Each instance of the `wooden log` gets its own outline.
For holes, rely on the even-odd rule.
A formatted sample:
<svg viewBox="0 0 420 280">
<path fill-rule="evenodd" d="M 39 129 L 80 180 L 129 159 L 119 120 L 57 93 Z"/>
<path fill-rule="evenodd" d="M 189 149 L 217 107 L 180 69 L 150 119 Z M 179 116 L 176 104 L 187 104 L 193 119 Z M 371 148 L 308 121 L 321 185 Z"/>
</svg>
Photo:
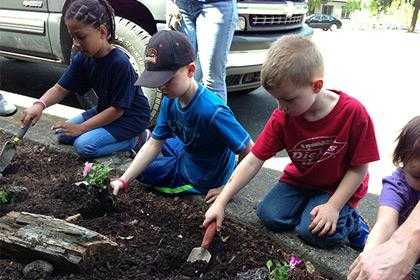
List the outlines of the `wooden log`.
<svg viewBox="0 0 420 280">
<path fill-rule="evenodd" d="M 94 265 L 95 260 L 102 259 L 103 257 L 115 255 L 118 251 L 118 244 L 98 233 L 74 224 L 53 217 L 23 212 L 11 212 L 0 218 L 0 255 L 10 256 L 19 258 L 40 259 L 48 260 L 59 268 L 66 269 L 82 269 L 88 266 Z"/>
</svg>

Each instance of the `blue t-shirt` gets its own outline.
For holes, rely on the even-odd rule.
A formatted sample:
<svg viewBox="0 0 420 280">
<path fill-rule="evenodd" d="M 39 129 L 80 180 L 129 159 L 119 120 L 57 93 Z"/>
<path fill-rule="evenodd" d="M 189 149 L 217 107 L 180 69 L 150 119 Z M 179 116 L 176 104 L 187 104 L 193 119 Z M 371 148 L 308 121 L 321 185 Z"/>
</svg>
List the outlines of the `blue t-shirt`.
<svg viewBox="0 0 420 280">
<path fill-rule="evenodd" d="M 67 90 L 81 94 L 85 94 L 88 90 L 93 89 L 98 97 L 97 114 L 112 106 L 123 109 L 124 113 L 121 117 L 104 127 L 117 141 L 122 141 L 133 137 L 140 134 L 143 130 L 149 126 L 150 114 L 150 109 L 147 99 L 138 86 L 134 86 L 137 76 L 126 54 L 118 48 L 114 48 L 108 55 L 100 58 L 94 58 L 88 56 L 82 52 L 77 53 L 71 63 L 57 83 Z"/>
<path fill-rule="evenodd" d="M 222 186 L 226 183 L 234 168 L 235 160 L 234 153 L 240 153 L 246 148 L 250 140 L 250 136 L 234 117 L 232 112 L 219 97 L 202 86 L 199 85 L 194 97 L 186 107 L 182 108 L 178 98 L 172 99 L 164 97 L 162 103 L 156 126 L 151 137 L 158 140 L 162 140 L 176 136 L 184 143 L 184 152 L 181 153 L 178 159 L 178 171 L 182 173 L 185 178 L 187 178 L 194 187 L 201 190 Z"/>
</svg>

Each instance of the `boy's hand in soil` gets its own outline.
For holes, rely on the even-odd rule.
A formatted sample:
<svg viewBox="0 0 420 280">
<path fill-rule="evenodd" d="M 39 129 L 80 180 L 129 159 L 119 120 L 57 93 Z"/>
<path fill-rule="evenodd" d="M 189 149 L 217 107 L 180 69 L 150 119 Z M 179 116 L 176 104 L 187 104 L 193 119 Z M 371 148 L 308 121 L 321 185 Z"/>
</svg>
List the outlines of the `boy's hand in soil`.
<svg viewBox="0 0 420 280">
<path fill-rule="evenodd" d="M 318 234 L 318 236 L 331 235 L 335 233 L 338 219 L 339 215 L 339 210 L 335 207 L 329 203 L 327 203 L 314 207 L 310 213 L 312 222 L 309 226 L 309 228 L 313 234 Z"/>
<path fill-rule="evenodd" d="M 215 201 L 218 196 L 221 192 L 223 188 L 224 187 L 220 187 L 218 188 L 214 188 L 209 190 L 205 198 L 205 202 L 209 204 Z"/>
<path fill-rule="evenodd" d="M 78 136 L 82 134 L 86 131 L 83 125 L 79 124 L 67 123 L 58 123 L 58 124 L 53 126 L 52 129 L 56 131 L 56 133 L 62 133 L 68 136 L 72 136 L 74 137 Z"/>
<path fill-rule="evenodd" d="M 206 228 L 212 221 L 216 220 L 217 227 L 217 231 L 221 231 L 221 227 L 224 217 L 224 213 L 225 207 L 216 201 L 216 202 L 212 204 L 205 214 L 205 219 L 203 223 L 203 227 Z"/>
<path fill-rule="evenodd" d="M 110 182 L 110 183 L 111 190 L 114 196 L 118 195 L 118 192 L 124 187 L 122 182 L 118 180 L 114 180 Z"/>
<path fill-rule="evenodd" d="M 42 105 L 38 104 L 35 104 L 30 107 L 25 109 L 22 114 L 21 119 L 22 126 L 25 126 L 31 123 L 34 124 L 39 120 L 42 114 L 44 108 Z"/>
</svg>

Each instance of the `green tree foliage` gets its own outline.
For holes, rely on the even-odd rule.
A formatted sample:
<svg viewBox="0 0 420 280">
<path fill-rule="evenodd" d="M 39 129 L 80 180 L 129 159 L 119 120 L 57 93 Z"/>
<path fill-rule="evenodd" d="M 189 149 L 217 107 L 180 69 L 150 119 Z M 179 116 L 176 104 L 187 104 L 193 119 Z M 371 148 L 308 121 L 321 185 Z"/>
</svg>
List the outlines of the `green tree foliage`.
<svg viewBox="0 0 420 280">
<path fill-rule="evenodd" d="M 350 14 L 357 10 L 361 10 L 362 9 L 362 5 L 361 0 L 350 0 L 343 6 L 343 10 L 348 14 Z"/>
<path fill-rule="evenodd" d="M 416 25 L 420 8 L 420 0 L 371 0 L 369 7 L 372 14 L 375 15 L 387 12 L 391 6 L 392 5 L 394 5 L 398 7 L 403 3 L 407 3 L 413 6 L 414 8 L 410 25 L 408 31 L 410 32 L 414 32 Z"/>
<path fill-rule="evenodd" d="M 315 13 L 315 11 L 321 7 L 322 0 L 308 0 L 308 13 L 311 14 Z"/>
</svg>

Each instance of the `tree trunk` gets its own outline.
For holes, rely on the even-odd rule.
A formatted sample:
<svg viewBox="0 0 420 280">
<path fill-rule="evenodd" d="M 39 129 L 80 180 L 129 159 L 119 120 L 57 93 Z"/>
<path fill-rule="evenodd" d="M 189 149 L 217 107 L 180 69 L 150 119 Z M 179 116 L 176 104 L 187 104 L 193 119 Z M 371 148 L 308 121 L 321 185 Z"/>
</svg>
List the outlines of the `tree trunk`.
<svg viewBox="0 0 420 280">
<path fill-rule="evenodd" d="M 408 32 L 415 32 L 415 29 L 419 12 L 420 8 L 420 0 L 415 0 L 414 6 L 414 10 L 410 26 L 408 30 Z"/>
<path fill-rule="evenodd" d="M 82 227 L 48 216 L 34 214 L 23 212 L 11 212 L 0 218 L 0 256 L 4 255 L 19 258 L 40 259 L 44 259 L 58 266 L 57 268 L 66 269 L 82 269 L 92 265 L 94 261 L 104 257 L 114 255 L 117 251 L 118 244 L 110 240 L 106 237 L 98 233 Z"/>
</svg>

